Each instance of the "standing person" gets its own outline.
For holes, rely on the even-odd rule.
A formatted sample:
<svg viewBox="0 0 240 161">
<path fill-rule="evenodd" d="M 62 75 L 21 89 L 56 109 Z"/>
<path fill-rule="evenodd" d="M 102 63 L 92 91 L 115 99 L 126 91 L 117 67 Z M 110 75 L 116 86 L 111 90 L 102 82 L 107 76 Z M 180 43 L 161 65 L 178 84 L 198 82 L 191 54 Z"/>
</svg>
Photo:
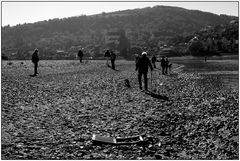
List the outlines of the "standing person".
<svg viewBox="0 0 240 161">
<path fill-rule="evenodd" d="M 38 49 L 35 49 L 34 53 L 32 55 L 32 61 L 34 65 L 34 75 L 32 76 L 35 76 L 39 73 L 37 71 L 39 59 L 38 54 Z"/>
<path fill-rule="evenodd" d="M 166 56 L 165 61 L 165 74 L 168 74 L 169 62 L 168 58 Z"/>
<path fill-rule="evenodd" d="M 109 66 L 108 61 L 108 60 L 110 56 L 111 55 L 109 50 L 107 50 L 104 55 L 104 57 L 107 57 L 107 63 L 106 61 L 107 66 Z"/>
<path fill-rule="evenodd" d="M 156 68 L 156 64 L 155 64 L 157 60 L 157 59 L 155 55 L 153 55 L 153 57 L 151 59 L 152 63 L 154 68 Z"/>
<path fill-rule="evenodd" d="M 165 57 L 163 55 L 162 58 L 160 62 L 161 62 L 162 72 L 163 75 L 165 75 L 165 63 L 166 65 L 165 61 Z"/>
<path fill-rule="evenodd" d="M 143 74 L 144 78 L 144 84 L 145 90 L 148 90 L 148 83 L 147 78 L 148 68 L 149 66 L 152 72 L 153 68 L 151 63 L 148 57 L 147 58 L 147 54 L 148 53 L 144 52 L 142 53 L 142 57 L 140 57 L 137 63 L 136 72 L 138 69 L 138 75 L 139 87 L 142 91 L 142 84 L 141 79 Z"/>
<path fill-rule="evenodd" d="M 82 63 L 83 53 L 84 52 L 80 49 L 78 53 L 78 56 L 80 60 L 80 63 Z"/>
<path fill-rule="evenodd" d="M 111 52 L 110 59 L 111 61 L 112 69 L 115 70 L 115 63 L 116 55 L 112 50 Z"/>
</svg>

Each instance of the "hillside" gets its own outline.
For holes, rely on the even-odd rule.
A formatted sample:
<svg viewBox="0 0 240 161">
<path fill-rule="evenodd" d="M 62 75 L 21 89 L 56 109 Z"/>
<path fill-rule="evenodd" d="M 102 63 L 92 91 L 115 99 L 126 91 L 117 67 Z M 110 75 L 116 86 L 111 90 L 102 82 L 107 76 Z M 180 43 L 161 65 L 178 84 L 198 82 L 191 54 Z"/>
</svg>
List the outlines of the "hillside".
<svg viewBox="0 0 240 161">
<path fill-rule="evenodd" d="M 134 46 L 146 47 L 147 49 L 156 47 L 156 51 L 159 46 L 169 42 L 175 35 L 189 35 L 207 26 L 214 26 L 227 23 L 238 18 L 224 15 L 216 15 L 211 13 L 185 9 L 176 7 L 158 6 L 140 9 L 127 10 L 109 13 L 105 13 L 89 16 L 83 16 L 60 19 L 55 19 L 28 24 L 19 25 L 11 27 L 9 26 L 2 27 L 2 53 L 9 57 L 11 59 L 29 59 L 32 51 L 35 48 L 39 48 L 42 58 L 49 59 L 60 57 L 69 58 L 75 57 L 75 54 L 79 47 L 84 47 L 84 51 L 89 56 L 101 56 L 103 51 L 107 48 L 111 48 L 123 56 L 130 51 L 129 49 Z"/>
</svg>

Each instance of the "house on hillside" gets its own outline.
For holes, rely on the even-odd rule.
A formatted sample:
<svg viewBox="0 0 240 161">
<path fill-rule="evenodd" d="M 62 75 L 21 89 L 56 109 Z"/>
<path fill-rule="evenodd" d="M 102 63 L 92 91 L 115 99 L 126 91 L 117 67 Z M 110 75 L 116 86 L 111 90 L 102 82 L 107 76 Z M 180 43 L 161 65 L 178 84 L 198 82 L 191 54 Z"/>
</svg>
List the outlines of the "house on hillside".
<svg viewBox="0 0 240 161">
<path fill-rule="evenodd" d="M 230 21 L 230 24 L 238 24 L 238 21 L 237 20 L 234 20 Z"/>
<path fill-rule="evenodd" d="M 71 52 L 76 52 L 80 50 L 81 48 L 82 50 L 82 46 L 71 46 L 69 50 Z"/>
<path fill-rule="evenodd" d="M 119 39 L 121 34 L 118 29 L 111 29 L 107 31 L 105 35 L 105 43 L 107 44 L 111 44 L 112 43 L 116 45 L 120 44 L 119 43 Z"/>
<path fill-rule="evenodd" d="M 160 51 L 160 56 L 167 56 L 168 57 L 169 55 L 170 57 L 173 52 L 173 47 L 172 46 L 170 47 L 164 46 L 166 47 L 162 47 Z"/>
<path fill-rule="evenodd" d="M 56 50 L 56 54 L 54 54 L 54 57 L 57 58 L 64 58 L 69 57 L 69 56 L 68 52 L 66 52 L 63 50 Z"/>
</svg>

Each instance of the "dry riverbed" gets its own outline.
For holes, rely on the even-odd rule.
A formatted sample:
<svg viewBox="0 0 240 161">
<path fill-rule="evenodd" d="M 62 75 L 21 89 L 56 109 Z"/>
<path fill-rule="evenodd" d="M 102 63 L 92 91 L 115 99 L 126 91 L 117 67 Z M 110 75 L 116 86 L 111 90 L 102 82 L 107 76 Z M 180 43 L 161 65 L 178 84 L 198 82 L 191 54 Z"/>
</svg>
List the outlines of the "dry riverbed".
<svg viewBox="0 0 240 161">
<path fill-rule="evenodd" d="M 104 61 L 93 61 L 81 64 L 77 61 L 40 61 L 39 68 L 39 75 L 35 77 L 29 77 L 33 72 L 33 67 L 30 61 L 13 61 L 11 65 L 6 60 L 2 62 L 1 90 L 2 98 L 1 105 L 2 115 L 1 119 L 2 127 L 2 159 L 104 159 L 231 159 L 239 159 L 238 102 L 238 89 L 229 87 L 217 74 L 200 74 L 194 71 L 190 72 L 185 72 L 180 63 L 173 64 L 173 70 L 170 75 L 166 76 L 159 74 L 159 70 L 154 70 L 153 75 L 152 87 L 149 80 L 150 89 L 161 96 L 166 96 L 168 100 L 154 98 L 139 90 L 136 75 L 132 75 L 135 67 L 134 62 L 121 60 L 116 62 L 116 72 L 106 66 Z M 131 145 L 94 145 L 91 140 L 92 134 L 99 134 L 105 136 L 116 136 L 127 137 L 144 133 L 150 136 L 144 145 L 135 144 Z M 132 88 L 125 87 L 124 81 L 127 77 L 130 81 Z"/>
</svg>

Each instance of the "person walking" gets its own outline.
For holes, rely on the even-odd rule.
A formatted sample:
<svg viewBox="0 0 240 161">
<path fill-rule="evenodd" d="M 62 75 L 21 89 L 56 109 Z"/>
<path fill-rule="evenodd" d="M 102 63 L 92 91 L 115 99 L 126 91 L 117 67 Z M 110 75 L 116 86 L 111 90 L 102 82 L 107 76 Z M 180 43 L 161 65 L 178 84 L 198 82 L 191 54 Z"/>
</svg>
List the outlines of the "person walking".
<svg viewBox="0 0 240 161">
<path fill-rule="evenodd" d="M 165 61 L 165 72 L 163 73 L 168 74 L 169 62 L 168 58 L 166 56 Z"/>
<path fill-rule="evenodd" d="M 148 59 L 147 54 L 148 53 L 144 52 L 142 53 L 142 57 L 140 57 L 137 63 L 136 70 L 137 72 L 138 70 L 138 79 L 139 83 L 139 87 L 142 91 L 142 83 L 141 78 L 142 80 L 142 74 L 144 77 L 144 84 L 145 90 L 148 90 L 148 82 L 147 78 L 148 68 L 149 66 L 152 72 L 153 68 L 149 58 Z"/>
<path fill-rule="evenodd" d="M 155 64 L 157 60 L 157 59 L 155 55 L 153 55 L 153 57 L 151 59 L 152 63 L 154 68 L 156 68 L 156 64 Z"/>
<path fill-rule="evenodd" d="M 36 76 L 38 73 L 37 69 L 38 67 L 39 58 L 38 55 L 38 49 L 35 49 L 34 53 L 32 55 L 32 61 L 34 65 L 34 72 L 33 76 Z"/>
<path fill-rule="evenodd" d="M 80 60 L 80 63 L 82 63 L 83 53 L 84 52 L 80 49 L 78 53 L 78 56 Z"/>
<path fill-rule="evenodd" d="M 104 55 L 105 58 L 106 56 L 107 60 L 106 65 L 109 66 L 108 61 L 111 54 L 109 50 L 107 50 Z"/>
<path fill-rule="evenodd" d="M 162 74 L 165 75 L 165 63 L 166 65 L 165 61 L 165 57 L 163 55 L 162 58 L 160 62 L 161 62 Z"/>
<path fill-rule="evenodd" d="M 111 61 L 112 69 L 115 70 L 115 65 L 116 55 L 112 50 L 111 52 L 110 59 Z"/>
</svg>

